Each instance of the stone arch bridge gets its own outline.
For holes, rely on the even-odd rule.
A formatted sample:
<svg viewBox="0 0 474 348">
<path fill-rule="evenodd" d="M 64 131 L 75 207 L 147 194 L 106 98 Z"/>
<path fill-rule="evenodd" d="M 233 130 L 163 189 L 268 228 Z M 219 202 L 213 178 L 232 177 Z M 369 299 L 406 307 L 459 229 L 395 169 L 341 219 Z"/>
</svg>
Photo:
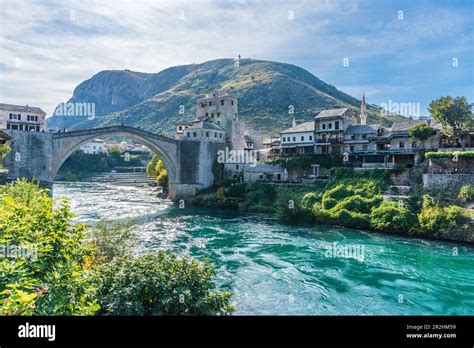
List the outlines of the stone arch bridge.
<svg viewBox="0 0 474 348">
<path fill-rule="evenodd" d="M 217 151 L 223 148 L 225 144 L 200 141 L 176 140 L 162 136 L 137 128 L 121 125 L 74 131 L 54 133 L 48 132 L 43 133 L 12 130 L 7 131 L 12 137 L 10 144 L 11 150 L 3 162 L 8 172 L 8 179 L 13 180 L 17 178 L 36 179 L 43 186 L 52 188 L 53 183 L 58 171 L 67 158 L 82 145 L 93 139 L 111 135 L 120 135 L 134 140 L 146 146 L 162 160 L 167 170 L 169 178 L 169 195 L 171 199 L 176 200 L 192 196 L 197 189 L 205 188 L 211 186 L 213 182 L 212 165 L 217 155 Z"/>
</svg>

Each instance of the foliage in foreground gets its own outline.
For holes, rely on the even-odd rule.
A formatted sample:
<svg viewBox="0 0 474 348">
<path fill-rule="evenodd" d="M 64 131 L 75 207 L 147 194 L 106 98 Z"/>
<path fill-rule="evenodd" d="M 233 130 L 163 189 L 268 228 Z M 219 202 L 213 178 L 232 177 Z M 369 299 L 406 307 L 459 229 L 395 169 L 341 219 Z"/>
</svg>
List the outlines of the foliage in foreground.
<svg viewBox="0 0 474 348">
<path fill-rule="evenodd" d="M 202 263 L 188 257 L 178 258 L 174 255 L 160 251 L 156 253 L 142 256 L 138 258 L 118 258 L 107 264 L 99 267 L 96 277 L 97 296 L 101 307 L 100 314 L 111 315 L 230 315 L 235 308 L 230 304 L 231 293 L 215 291 L 215 286 L 211 280 L 214 274 L 214 269 L 208 260 Z"/>
<path fill-rule="evenodd" d="M 231 293 L 216 291 L 212 278 L 215 272 L 209 261 L 202 263 L 190 258 L 178 259 L 175 255 L 163 252 L 153 253 L 136 258 L 132 257 L 135 239 L 131 224 L 103 222 L 96 225 L 90 235 L 83 224 L 72 224 L 71 220 L 73 216 L 65 200 L 58 204 L 43 190 L 36 185 L 25 181 L 19 181 L 0 188 L 0 246 L 20 246 L 33 252 L 30 256 L 0 258 L 0 315 L 70 315 L 125 314 L 210 315 L 231 314 L 234 308 L 230 303 Z"/>
<path fill-rule="evenodd" d="M 65 201 L 56 206 L 54 200 L 36 185 L 23 181 L 18 181 L 2 187 L 0 191 L 0 244 L 4 247 L 21 247 L 30 252 L 30 257 L 1 257 L 0 262 L 0 315 L 93 315 L 98 308 L 93 295 L 93 289 L 88 282 L 88 272 L 92 250 L 91 245 L 84 242 L 86 227 L 81 224 L 73 225 L 70 221 L 73 215 Z"/>
</svg>

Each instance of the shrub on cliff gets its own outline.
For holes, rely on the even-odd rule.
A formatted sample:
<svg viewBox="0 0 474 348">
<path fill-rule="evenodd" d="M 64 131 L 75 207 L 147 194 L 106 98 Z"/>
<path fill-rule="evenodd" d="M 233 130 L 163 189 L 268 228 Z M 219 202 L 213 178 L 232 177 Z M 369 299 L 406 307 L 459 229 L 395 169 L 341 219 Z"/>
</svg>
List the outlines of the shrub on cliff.
<svg viewBox="0 0 474 348">
<path fill-rule="evenodd" d="M 452 204 L 451 206 L 443 208 L 442 207 L 434 206 L 423 208 L 418 215 L 419 227 L 418 232 L 423 234 L 428 233 L 436 237 L 440 236 L 441 234 L 448 233 L 454 229 L 461 228 L 467 221 L 469 217 L 463 208 Z"/>
<path fill-rule="evenodd" d="M 368 214 L 360 213 L 361 212 L 350 211 L 346 209 L 338 209 L 334 208 L 327 212 L 328 219 L 334 224 L 348 227 L 352 228 L 367 229 L 371 227 L 370 218 Z"/>
<path fill-rule="evenodd" d="M 302 222 L 308 222 L 312 220 L 311 210 L 303 206 L 302 202 L 302 194 L 300 193 L 294 192 L 289 189 L 283 189 L 278 192 L 276 202 L 276 208 L 277 216 L 281 219 L 285 221 Z"/>
<path fill-rule="evenodd" d="M 458 195 L 460 200 L 464 202 L 470 202 L 474 200 L 474 187 L 473 187 L 470 185 L 467 184 L 462 186 Z"/>
<path fill-rule="evenodd" d="M 374 207 L 378 207 L 383 200 L 382 196 L 378 195 L 371 198 L 367 198 L 363 197 L 358 194 L 345 198 L 336 204 L 332 209 L 337 210 L 348 209 L 346 210 L 367 214 L 369 214 Z"/>
<path fill-rule="evenodd" d="M 319 193 L 313 192 L 309 192 L 303 196 L 301 203 L 304 208 L 310 209 L 312 208 L 314 204 L 321 201 L 321 196 Z"/>
<path fill-rule="evenodd" d="M 383 201 L 380 205 L 372 210 L 370 217 L 372 226 L 377 230 L 384 232 L 393 232 L 404 233 L 409 232 L 417 225 L 417 216 L 404 206 L 400 206 L 394 202 Z"/>
<path fill-rule="evenodd" d="M 276 191 L 273 185 L 264 183 L 256 183 L 251 186 L 249 190 L 246 194 L 243 202 L 239 204 L 239 209 L 243 211 L 255 211 L 253 207 L 268 207 L 267 211 L 274 211 L 274 204 L 276 196 Z M 259 208 L 259 213 L 261 210 Z"/>
</svg>

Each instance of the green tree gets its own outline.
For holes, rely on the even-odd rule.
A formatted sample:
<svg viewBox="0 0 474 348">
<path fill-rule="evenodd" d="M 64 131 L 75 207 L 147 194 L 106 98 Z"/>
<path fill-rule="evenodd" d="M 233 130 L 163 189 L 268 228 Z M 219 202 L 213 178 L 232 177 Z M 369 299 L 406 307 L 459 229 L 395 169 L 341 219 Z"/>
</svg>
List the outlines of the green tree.
<svg viewBox="0 0 474 348">
<path fill-rule="evenodd" d="M 93 248 L 91 243 L 84 243 L 86 226 L 70 222 L 73 215 L 65 201 L 58 204 L 44 191 L 35 184 L 23 180 L 3 186 L 0 190 L 0 244 L 14 250 L 24 250 L 20 258 L 17 253 L 0 258 L 0 315 L 93 315 L 99 307 L 94 300 L 94 290 L 88 280 L 89 269 L 93 261 Z"/>
<path fill-rule="evenodd" d="M 376 229 L 383 232 L 393 232 L 404 233 L 409 232 L 417 225 L 417 217 L 404 205 L 400 205 L 394 202 L 383 201 L 379 206 L 373 209 L 370 215 L 372 226 Z"/>
<path fill-rule="evenodd" d="M 148 176 L 152 178 L 156 178 L 157 174 L 156 169 L 159 159 L 155 154 L 149 162 L 148 162 L 146 170 Z"/>
<path fill-rule="evenodd" d="M 163 162 L 163 161 L 159 159 L 155 154 L 152 159 L 148 162 L 146 171 L 148 176 L 155 179 L 158 185 L 163 187 L 167 185 L 168 183 L 168 174 Z"/>
<path fill-rule="evenodd" d="M 7 154 L 10 150 L 10 148 L 8 144 L 2 144 L 4 145 L 0 145 L 0 160 L 1 161 L 5 158 Z M 0 170 L 2 168 L 3 168 L 2 164 L 0 161 Z"/>
<path fill-rule="evenodd" d="M 448 96 L 444 97 L 441 97 L 431 102 L 428 109 L 434 120 L 442 124 L 444 133 L 448 135 L 454 135 L 460 142 L 463 152 L 465 149 L 465 142 L 462 133 L 472 127 L 474 122 L 474 118 L 472 110 L 472 104 L 469 103 L 465 97 L 455 97 Z"/>
<path fill-rule="evenodd" d="M 420 141 L 420 148 L 424 148 L 424 144 L 426 140 L 435 135 L 436 133 L 435 129 L 424 123 L 423 123 L 415 125 L 408 130 L 410 137 L 414 138 Z"/>
<path fill-rule="evenodd" d="M 168 174 L 166 168 L 165 168 L 162 160 L 159 160 L 155 167 L 156 177 L 156 181 L 158 185 L 163 187 L 168 185 Z"/>
<path fill-rule="evenodd" d="M 230 301 L 231 293 L 216 291 L 214 284 L 211 280 L 214 275 L 214 269 L 208 259 L 202 263 L 187 257 L 179 258 L 172 254 L 161 251 L 156 253 L 149 254 L 136 258 L 118 258 L 99 267 L 94 278 L 97 290 L 97 295 L 101 308 L 100 314 L 111 315 L 228 315 L 232 313 L 234 308 Z"/>
<path fill-rule="evenodd" d="M 462 202 L 470 202 L 474 200 L 474 187 L 468 184 L 464 184 L 460 189 L 460 191 L 458 196 Z"/>
</svg>

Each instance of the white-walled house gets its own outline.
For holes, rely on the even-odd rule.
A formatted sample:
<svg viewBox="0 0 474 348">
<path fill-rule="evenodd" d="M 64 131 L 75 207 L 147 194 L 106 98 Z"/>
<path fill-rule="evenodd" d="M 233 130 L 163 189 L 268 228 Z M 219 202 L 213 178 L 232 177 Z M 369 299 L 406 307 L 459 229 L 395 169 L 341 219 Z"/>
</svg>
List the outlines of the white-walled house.
<svg viewBox="0 0 474 348">
<path fill-rule="evenodd" d="M 308 121 L 294 126 L 285 130 L 280 133 L 281 137 L 281 151 L 282 155 L 295 155 L 312 154 L 314 150 L 314 129 L 315 123 L 312 121 Z"/>
<path fill-rule="evenodd" d="M 41 132 L 39 131 L 44 131 L 46 114 L 41 108 L 35 107 L 0 103 L 0 129 L 9 130 L 34 131 Z"/>
<path fill-rule="evenodd" d="M 99 139 L 95 139 L 82 145 L 80 148 L 84 153 L 89 154 L 97 154 L 104 153 L 106 150 L 105 142 L 103 140 Z"/>
</svg>

